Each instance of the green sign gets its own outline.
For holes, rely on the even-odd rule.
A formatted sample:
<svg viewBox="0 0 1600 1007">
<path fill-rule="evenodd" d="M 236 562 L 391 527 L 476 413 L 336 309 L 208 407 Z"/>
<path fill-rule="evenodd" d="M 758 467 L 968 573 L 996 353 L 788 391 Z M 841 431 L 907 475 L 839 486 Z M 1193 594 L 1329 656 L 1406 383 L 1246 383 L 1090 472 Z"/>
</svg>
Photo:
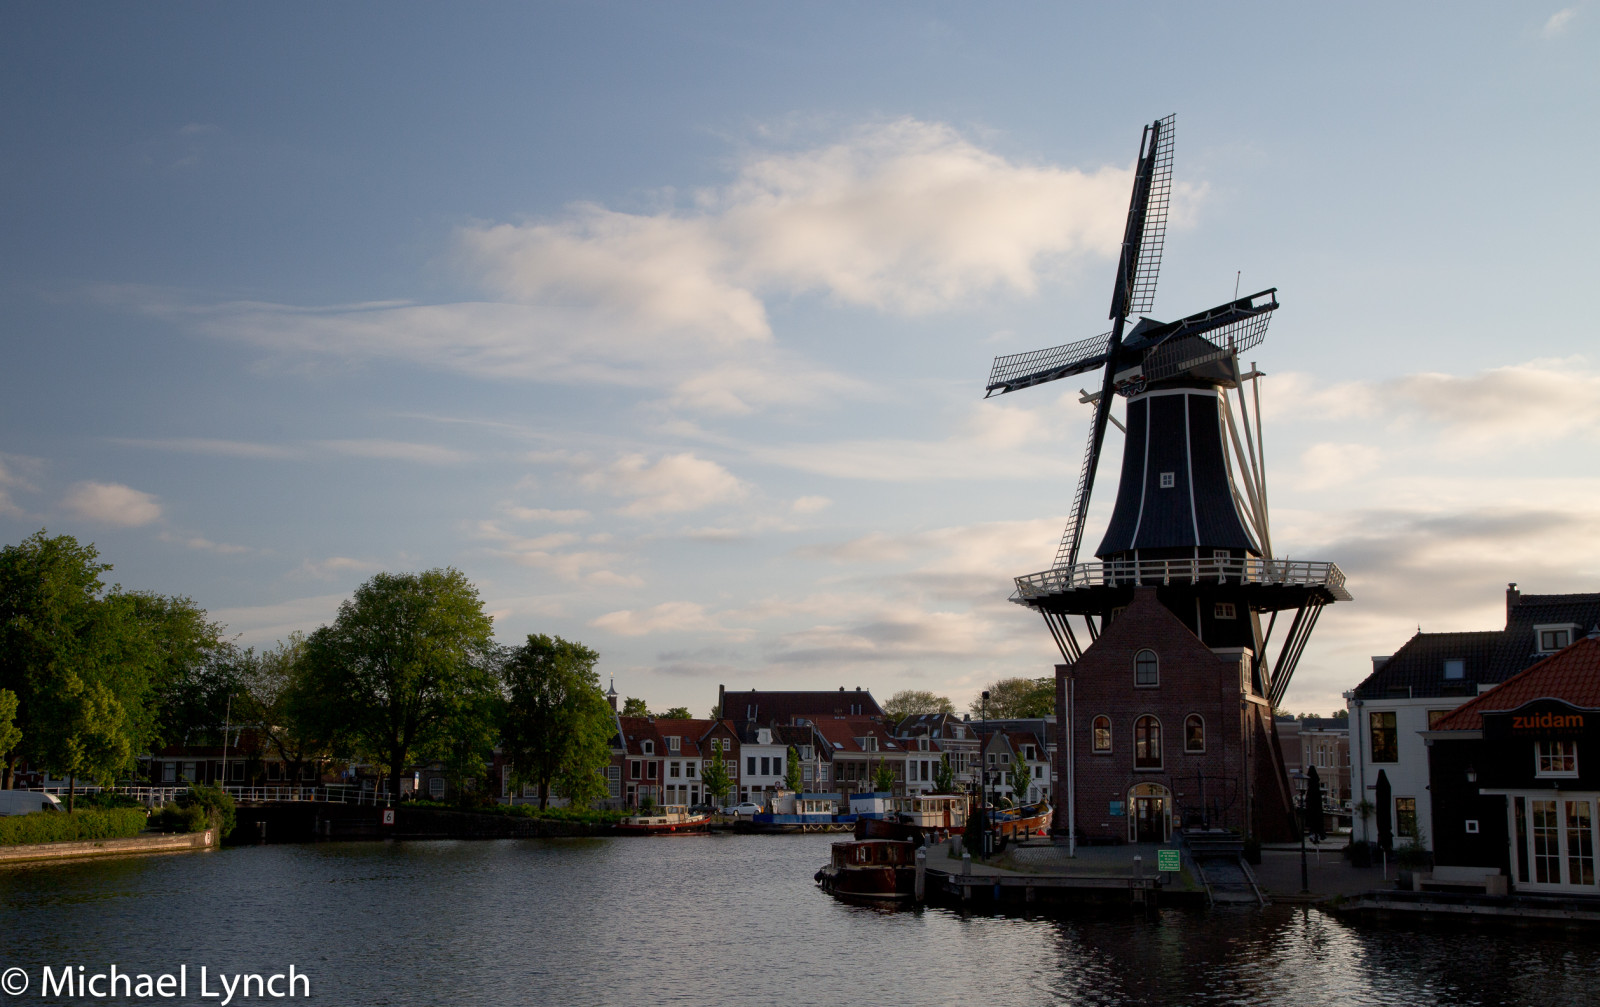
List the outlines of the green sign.
<svg viewBox="0 0 1600 1007">
<path fill-rule="evenodd" d="M 1158 871 L 1165 872 L 1171 871 L 1175 872 L 1180 870 L 1180 849 L 1158 849 Z"/>
</svg>

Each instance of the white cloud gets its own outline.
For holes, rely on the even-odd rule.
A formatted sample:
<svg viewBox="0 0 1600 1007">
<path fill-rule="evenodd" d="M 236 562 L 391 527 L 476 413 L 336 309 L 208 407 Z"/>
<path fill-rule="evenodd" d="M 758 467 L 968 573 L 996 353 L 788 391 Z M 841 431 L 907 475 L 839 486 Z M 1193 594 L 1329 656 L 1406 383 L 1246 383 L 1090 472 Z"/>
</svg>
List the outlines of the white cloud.
<svg viewBox="0 0 1600 1007">
<path fill-rule="evenodd" d="M 494 543 L 492 552 L 521 566 L 550 571 L 563 580 L 598 588 L 629 588 L 642 586 L 644 580 L 636 573 L 620 573 L 615 570 L 631 561 L 621 553 L 587 549 L 568 550 L 569 546 L 603 544 L 608 536 L 590 536 L 587 540 L 572 531 L 532 537 L 522 536 L 504 529 L 495 521 L 479 521 L 474 531 L 478 538 Z"/>
<path fill-rule="evenodd" d="M 149 524 L 161 518 L 162 508 L 155 496 L 121 484 L 84 481 L 71 486 L 63 500 L 63 506 L 81 519 L 119 527 L 136 527 Z"/>
<path fill-rule="evenodd" d="M 626 610 L 609 612 L 590 621 L 591 626 L 625 636 L 637 636 L 656 633 L 717 631 L 721 628 L 707 616 L 704 606 L 696 603 L 679 601 L 662 603 L 641 612 Z"/>
<path fill-rule="evenodd" d="M 238 635 L 241 643 L 252 645 L 268 644 L 285 638 L 295 631 L 309 632 L 333 620 L 345 595 L 335 594 L 294 599 L 265 605 L 235 607 L 209 611 L 208 615 L 226 626 L 230 632 Z"/>
<path fill-rule="evenodd" d="M 687 204 L 644 214 L 579 203 L 558 219 L 464 227 L 456 235 L 456 261 L 494 299 L 436 305 L 384 302 L 316 307 L 247 302 L 198 307 L 130 288 L 101 290 L 102 297 L 187 322 L 216 337 L 246 342 L 292 359 L 397 359 L 486 378 L 608 383 L 662 389 L 675 406 L 734 415 L 769 406 L 808 403 L 858 389 L 851 379 L 791 359 L 775 347 L 765 299 L 817 293 L 842 303 L 900 315 L 941 311 L 994 294 L 1030 295 L 1048 269 L 1087 256 L 1109 258 L 1118 246 L 1130 168 L 1109 166 L 1087 171 L 1020 162 L 980 147 L 945 124 L 906 119 L 858 127 L 835 141 L 803 150 L 757 152 L 742 158 L 728 184 L 699 191 Z"/>
<path fill-rule="evenodd" d="M 163 533 L 158 536 L 164 542 L 180 543 L 190 549 L 222 555 L 241 555 L 255 552 L 256 550 L 246 546 L 216 542 L 202 536 L 194 535 L 185 536 L 168 533 Z"/>
<path fill-rule="evenodd" d="M 345 439 L 320 442 L 320 446 L 336 453 L 350 456 L 377 459 L 404 461 L 432 465 L 456 464 L 471 458 L 469 454 L 457 450 L 436 445 L 414 443 L 382 439 Z"/>
<path fill-rule="evenodd" d="M 188 453 L 252 459 L 287 459 L 302 456 L 303 450 L 289 446 L 219 439 L 187 437 L 160 439 L 112 438 L 110 442 L 125 446 Z"/>
<path fill-rule="evenodd" d="M 696 510 L 716 504 L 734 502 L 748 495 L 748 487 L 716 462 L 700 458 L 691 453 L 682 453 L 663 457 L 651 464 L 644 455 L 635 453 L 622 456 L 610 465 L 589 471 L 580 480 L 586 487 L 636 499 L 621 509 L 621 513 L 632 516 L 645 516 Z"/>
<path fill-rule="evenodd" d="M 1565 8 L 1551 15 L 1544 24 L 1540 33 L 1546 38 L 1554 38 L 1564 33 L 1568 28 L 1578 13 L 1577 8 Z"/>
<path fill-rule="evenodd" d="M 816 495 L 809 495 L 798 498 L 792 503 L 791 508 L 795 513 L 802 514 L 816 513 L 826 509 L 832 505 L 833 501 L 824 496 Z"/>
<path fill-rule="evenodd" d="M 574 524 L 586 522 L 592 518 L 588 511 L 579 509 L 556 510 L 541 508 L 531 508 L 508 505 L 504 509 L 505 513 L 517 520 L 532 522 L 544 522 L 558 524 Z"/>
<path fill-rule="evenodd" d="M 1315 490 L 1342 485 L 1364 478 L 1378 468 L 1382 460 L 1382 453 L 1379 448 L 1369 444 L 1321 442 L 1310 446 L 1301 454 L 1300 471 L 1295 480 L 1296 488 L 1303 490 Z"/>
<path fill-rule="evenodd" d="M 334 556 L 319 560 L 305 559 L 294 572 L 295 577 L 322 580 L 334 580 L 343 575 L 356 574 L 377 571 L 381 564 L 350 557 Z"/>
</svg>

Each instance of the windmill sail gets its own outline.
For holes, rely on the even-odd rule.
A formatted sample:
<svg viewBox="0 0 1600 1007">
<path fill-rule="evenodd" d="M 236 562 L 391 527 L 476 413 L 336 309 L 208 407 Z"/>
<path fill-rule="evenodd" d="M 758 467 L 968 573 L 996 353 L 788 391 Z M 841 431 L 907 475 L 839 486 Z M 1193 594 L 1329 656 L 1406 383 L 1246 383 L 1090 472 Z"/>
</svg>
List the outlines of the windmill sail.
<svg viewBox="0 0 1600 1007">
<path fill-rule="evenodd" d="M 1143 315 L 1151 310 L 1162 256 L 1171 191 L 1175 114 L 1157 121 L 1153 149 L 1149 155 L 1151 162 L 1146 205 L 1134 276 L 1127 311 L 1131 315 Z"/>
<path fill-rule="evenodd" d="M 986 398 L 997 393 L 1001 394 L 1097 368 L 1104 363 L 1107 343 L 1112 333 L 1109 332 L 1065 345 L 995 358 L 986 391 Z"/>
<path fill-rule="evenodd" d="M 1096 402 L 1096 410 L 1089 437 L 1066 528 L 1055 559 L 1054 568 L 1070 570 L 1075 565 L 1087 513 L 1087 502 L 1092 487 L 1094 470 L 1097 466 L 1107 418 L 1109 414 L 1111 395 L 1102 395 Z"/>
</svg>

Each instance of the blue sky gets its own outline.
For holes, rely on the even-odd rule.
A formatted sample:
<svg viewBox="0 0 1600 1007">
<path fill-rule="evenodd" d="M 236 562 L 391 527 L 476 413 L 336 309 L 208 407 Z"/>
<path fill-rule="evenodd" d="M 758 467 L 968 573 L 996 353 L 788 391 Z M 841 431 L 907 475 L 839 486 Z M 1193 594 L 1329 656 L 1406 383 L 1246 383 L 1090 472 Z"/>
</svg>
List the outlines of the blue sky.
<svg viewBox="0 0 1600 1007">
<path fill-rule="evenodd" d="M 1302 663 L 1288 705 L 1324 710 L 1413 631 L 1495 627 L 1507 580 L 1539 593 L 1600 587 L 1594 458 L 1600 415 L 1593 318 L 1598 9 L 1557 3 L 1285 9 L 1277 6 L 859 5 L 4 5 L 0 17 L 0 536 L 14 542 L 42 526 L 97 542 L 123 584 L 189 595 L 255 645 L 319 624 L 371 572 L 454 564 L 479 584 L 503 641 L 545 631 L 590 642 L 623 693 L 704 711 L 718 686 L 932 688 L 965 702 L 985 680 L 1047 673 L 1056 656 L 1037 617 L 1007 602 L 1010 577 L 1047 567 L 1069 503 L 1088 413 L 1066 382 L 983 402 L 990 358 L 1102 332 L 1131 166 L 1143 123 L 1177 112 L 1177 193 L 1154 317 L 1171 318 L 1271 285 L 1284 303 L 1261 349 L 1276 551 L 1343 565 L 1357 599 L 1328 613 Z M 1099 540 L 1116 469 L 1104 468 L 1087 537 Z"/>
</svg>

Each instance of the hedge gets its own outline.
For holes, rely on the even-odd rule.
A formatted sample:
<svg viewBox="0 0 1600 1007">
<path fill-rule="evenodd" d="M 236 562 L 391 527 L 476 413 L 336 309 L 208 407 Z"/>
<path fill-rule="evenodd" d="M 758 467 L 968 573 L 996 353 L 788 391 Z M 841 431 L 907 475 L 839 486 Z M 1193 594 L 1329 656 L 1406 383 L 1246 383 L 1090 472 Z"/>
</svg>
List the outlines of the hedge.
<svg viewBox="0 0 1600 1007">
<path fill-rule="evenodd" d="M 405 801 L 403 807 L 419 809 L 466 812 L 514 817 L 523 817 L 554 821 L 594 824 L 615 824 L 628 814 L 627 812 L 589 809 L 551 808 L 540 811 L 535 805 L 527 804 L 510 805 L 504 804 L 487 804 L 464 807 L 460 805 L 423 799 Z"/>
<path fill-rule="evenodd" d="M 104 810 L 82 810 L 69 814 L 61 812 L 39 812 L 16 816 L 0 816 L 0 846 L 125 838 L 135 836 L 146 828 L 146 812 L 140 807 Z"/>
</svg>

